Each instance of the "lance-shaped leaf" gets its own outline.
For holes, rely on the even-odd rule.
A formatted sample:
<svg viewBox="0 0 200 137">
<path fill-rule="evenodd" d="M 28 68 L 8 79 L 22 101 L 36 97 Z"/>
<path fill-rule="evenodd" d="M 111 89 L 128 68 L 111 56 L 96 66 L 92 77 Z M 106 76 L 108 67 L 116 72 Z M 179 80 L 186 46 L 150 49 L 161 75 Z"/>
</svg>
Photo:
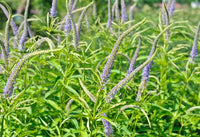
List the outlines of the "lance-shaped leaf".
<svg viewBox="0 0 200 137">
<path fill-rule="evenodd" d="M 107 81 L 111 70 L 115 59 L 116 57 L 116 55 L 118 51 L 120 45 L 123 39 L 131 32 L 136 28 L 144 23 L 146 19 L 143 20 L 136 24 L 126 31 L 122 33 L 119 37 L 112 50 L 108 60 L 103 70 L 103 72 L 101 76 L 102 82 L 102 84 L 105 84 Z"/>
<path fill-rule="evenodd" d="M 149 124 L 150 129 L 151 127 L 151 123 L 149 119 L 147 114 L 142 108 L 135 105 L 127 105 L 123 106 L 120 110 L 123 111 L 126 109 L 131 108 L 136 108 L 141 110 L 141 111 L 145 116 Z"/>
<path fill-rule="evenodd" d="M 13 86 L 15 82 L 16 78 L 19 73 L 21 68 L 25 62 L 25 61 L 34 56 L 48 53 L 53 52 L 60 51 L 62 48 L 59 49 L 49 50 L 38 51 L 31 53 L 28 54 L 23 56 L 21 60 L 17 63 L 12 71 L 12 72 L 9 77 L 7 81 L 6 85 L 3 92 L 4 97 L 6 97 L 6 98 L 12 95 L 13 90 Z"/>
</svg>

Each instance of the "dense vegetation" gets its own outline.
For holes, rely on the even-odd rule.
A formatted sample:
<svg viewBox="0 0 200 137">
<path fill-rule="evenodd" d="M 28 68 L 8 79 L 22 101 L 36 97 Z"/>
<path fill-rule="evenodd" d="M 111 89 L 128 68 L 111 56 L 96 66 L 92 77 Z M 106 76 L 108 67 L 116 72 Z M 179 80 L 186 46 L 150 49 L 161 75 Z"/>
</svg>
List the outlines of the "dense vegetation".
<svg viewBox="0 0 200 137">
<path fill-rule="evenodd" d="M 119 0 L 114 1 L 110 0 L 106 1 L 106 6 L 95 0 L 91 1 L 66 0 L 61 2 L 66 6 L 60 15 L 58 5 L 62 6 L 58 0 L 53 0 L 48 13 L 43 10 L 43 16 L 34 15 L 30 15 L 30 0 L 27 0 L 24 9 L 24 15 L 12 15 L 11 7 L 7 4 L 9 0 L 5 2 L 0 0 L 0 8 L 5 15 L 6 21 L 4 28 L 0 33 L 0 44 L 1 48 L 0 65 L 0 137 L 4 136 L 7 137 L 15 136 L 19 137 L 30 136 L 50 136 L 71 137 L 81 136 L 85 137 L 90 136 L 131 136 L 144 137 L 148 136 L 152 137 L 157 136 L 163 137 L 168 136 L 182 136 L 195 137 L 200 136 L 200 59 L 198 52 L 198 40 L 200 28 L 200 17 L 198 16 L 199 10 L 192 10 L 188 11 L 178 10 L 174 10 L 174 0 L 170 0 L 167 7 L 163 1 L 162 9 L 156 10 L 144 10 L 135 12 L 135 3 L 129 1 Z M 94 10 L 100 6 L 105 7 L 100 10 Z M 133 6 L 127 6 L 128 1 Z M 95 7 L 97 3 L 99 6 Z"/>
</svg>

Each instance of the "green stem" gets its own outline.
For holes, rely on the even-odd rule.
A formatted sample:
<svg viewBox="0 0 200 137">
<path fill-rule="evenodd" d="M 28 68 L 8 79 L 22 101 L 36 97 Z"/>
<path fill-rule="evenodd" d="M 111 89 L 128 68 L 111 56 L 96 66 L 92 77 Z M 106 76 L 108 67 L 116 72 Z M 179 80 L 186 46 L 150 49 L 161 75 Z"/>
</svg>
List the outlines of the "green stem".
<svg viewBox="0 0 200 137">
<path fill-rule="evenodd" d="M 0 137 L 4 137 L 3 136 L 4 122 L 5 116 L 3 114 L 1 126 L 1 130 Z"/>
</svg>

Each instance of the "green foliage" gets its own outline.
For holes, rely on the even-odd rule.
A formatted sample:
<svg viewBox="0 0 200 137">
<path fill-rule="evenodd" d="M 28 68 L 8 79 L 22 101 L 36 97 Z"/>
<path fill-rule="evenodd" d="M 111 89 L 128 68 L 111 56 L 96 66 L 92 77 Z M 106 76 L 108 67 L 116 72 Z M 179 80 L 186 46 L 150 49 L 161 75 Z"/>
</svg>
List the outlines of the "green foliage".
<svg viewBox="0 0 200 137">
<path fill-rule="evenodd" d="M 25 44 L 26 50 L 21 52 L 14 48 L 14 36 L 10 32 L 10 53 L 7 66 L 1 57 L 0 62 L 0 136 L 17 136 L 21 137 L 28 136 L 55 136 L 66 137 L 70 136 L 75 137 L 80 136 L 85 137 L 89 136 L 94 137 L 106 136 L 104 132 L 104 127 L 101 120 L 105 118 L 112 126 L 114 136 L 136 137 L 157 136 L 161 137 L 170 136 L 188 136 L 195 137 L 199 136 L 200 126 L 200 59 L 199 54 L 195 60 L 195 64 L 190 62 L 190 52 L 192 48 L 193 41 L 199 20 L 198 10 L 188 12 L 179 10 L 175 12 L 175 15 L 171 18 L 169 27 L 171 34 L 170 40 L 166 40 L 166 32 L 167 28 L 162 24 L 160 11 L 153 10 L 147 13 L 142 11 L 134 14 L 133 26 L 132 29 L 128 29 L 129 22 L 122 23 L 114 21 L 112 29 L 108 30 L 106 26 L 105 18 L 101 19 L 104 15 L 100 13 L 106 12 L 104 6 L 99 9 L 97 18 L 91 16 L 91 7 L 88 12 L 91 29 L 87 30 L 85 21 L 83 20 L 80 35 L 79 46 L 75 50 L 73 42 L 73 35 L 71 31 L 66 37 L 64 30 L 59 29 L 63 19 L 62 13 L 56 18 L 50 18 L 44 9 L 43 17 L 33 16 L 28 19 L 34 33 L 34 37 L 28 38 Z M 117 40 L 120 40 L 119 49 L 113 64 L 109 79 L 104 88 L 101 88 L 102 80 L 100 76 L 114 46 Z M 136 101 L 137 92 L 141 81 L 142 69 L 153 58 L 153 64 L 150 73 L 149 81 L 146 88 L 143 92 L 140 102 Z M 135 70 L 127 77 L 127 72 L 131 58 L 137 48 L 138 42 L 138 37 L 142 37 L 142 41 L 139 53 L 135 63 Z M 10 76 L 13 81 L 13 94 L 9 97 L 5 98 L 2 93 Z M 109 92 L 112 91 L 113 87 L 120 87 L 120 89 L 108 104 L 105 100 Z M 0 32 L 1 38 L 0 37 L 1 52 L 6 50 L 3 49 L 5 36 L 4 32 Z M 86 6 L 91 2 L 82 0 L 78 5 L 78 9 Z M 147 59 L 153 44 L 157 49 L 149 60 Z M 40 6 L 47 3 L 44 1 L 35 0 L 33 4 Z M 76 22 L 81 11 L 74 13 L 74 18 Z M 58 9 L 66 15 L 66 9 Z M 14 73 L 14 77 L 10 74 L 17 69 L 18 73 Z M 98 7 L 104 5 L 97 1 Z M 141 21 L 145 18 L 145 23 L 141 23 Z M 107 117 L 101 115 L 106 112 Z M 124 86 L 119 85 L 121 81 Z M 22 31 L 18 32 L 21 36 Z M 121 35 L 124 36 L 122 41 Z M 59 4 L 63 7 L 67 6 Z M 139 21 L 141 24 L 137 25 Z"/>
</svg>

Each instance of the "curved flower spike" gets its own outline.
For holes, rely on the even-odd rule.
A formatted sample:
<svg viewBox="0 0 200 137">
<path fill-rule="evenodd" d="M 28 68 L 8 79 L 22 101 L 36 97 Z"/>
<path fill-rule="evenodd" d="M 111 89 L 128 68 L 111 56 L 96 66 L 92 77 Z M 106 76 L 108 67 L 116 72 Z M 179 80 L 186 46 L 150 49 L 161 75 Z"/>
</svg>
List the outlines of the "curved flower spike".
<svg viewBox="0 0 200 137">
<path fill-rule="evenodd" d="M 62 48 L 59 49 L 49 50 L 38 51 L 31 53 L 28 54 L 22 57 L 22 58 L 15 66 L 7 81 L 6 85 L 3 91 L 3 96 L 7 98 L 8 97 L 12 95 L 13 91 L 13 86 L 15 82 L 16 78 L 19 73 L 21 68 L 25 62 L 27 60 L 32 57 L 37 55 L 44 54 L 52 52 L 56 52 L 57 51 L 62 50 Z"/>
<path fill-rule="evenodd" d="M 149 74 L 153 61 L 153 59 L 151 62 L 144 67 L 143 71 L 142 78 L 138 91 L 136 99 L 136 101 L 140 101 L 141 99 L 142 92 L 144 91 L 148 82 L 149 78 Z M 169 26 L 165 28 L 156 38 L 153 43 L 153 45 L 150 53 L 148 58 L 151 58 L 153 55 L 156 49 L 159 38 L 161 37 L 164 32 L 168 30 L 170 26 Z"/>
</svg>

